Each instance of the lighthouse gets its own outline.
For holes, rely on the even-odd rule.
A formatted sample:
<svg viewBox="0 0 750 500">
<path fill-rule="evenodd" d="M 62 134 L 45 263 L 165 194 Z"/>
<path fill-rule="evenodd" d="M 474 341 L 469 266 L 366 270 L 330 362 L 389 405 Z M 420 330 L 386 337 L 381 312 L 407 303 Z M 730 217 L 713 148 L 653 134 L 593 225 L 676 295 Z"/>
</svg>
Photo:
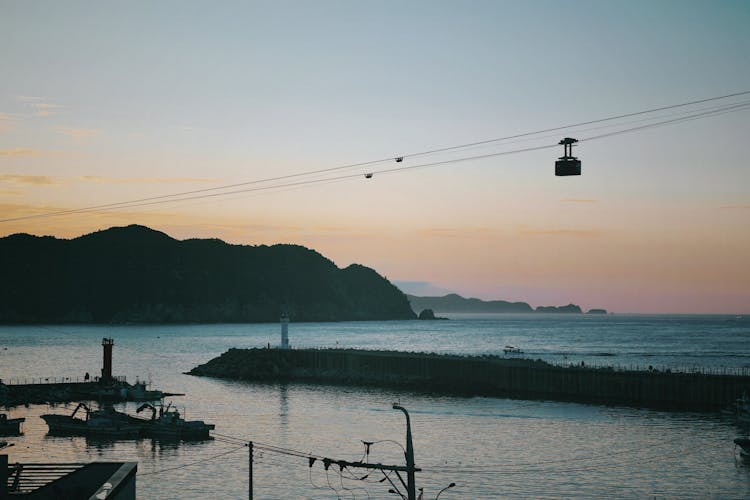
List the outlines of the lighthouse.
<svg viewBox="0 0 750 500">
<path fill-rule="evenodd" d="M 114 342 L 112 338 L 102 338 L 103 354 L 103 365 L 101 379 L 104 382 L 110 382 L 112 379 L 112 351 Z"/>
<path fill-rule="evenodd" d="M 286 313 L 282 313 L 280 320 L 281 326 L 281 342 L 280 349 L 289 349 L 288 327 L 289 323 L 289 318 Z"/>
</svg>

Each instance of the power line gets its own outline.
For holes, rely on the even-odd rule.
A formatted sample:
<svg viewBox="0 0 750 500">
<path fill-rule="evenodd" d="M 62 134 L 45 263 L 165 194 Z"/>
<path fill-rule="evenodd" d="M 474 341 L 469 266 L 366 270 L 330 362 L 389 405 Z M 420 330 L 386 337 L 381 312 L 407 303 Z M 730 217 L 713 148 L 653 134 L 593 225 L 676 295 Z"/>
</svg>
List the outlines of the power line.
<svg viewBox="0 0 750 500">
<path fill-rule="evenodd" d="M 125 201 L 11 218 L 1 219 L 0 223 L 81 213 L 147 206 L 213 197 L 322 183 L 361 177 L 360 173 L 300 181 L 254 188 L 225 191 L 232 188 L 280 181 L 300 177 L 377 164 L 398 159 L 421 156 L 525 137 L 582 126 L 647 114 L 750 94 L 750 90 L 735 93 L 609 117 L 519 134 L 408 154 L 395 158 L 387 158 L 268 178 L 202 189 Z M 747 109 L 750 104 L 750 100 L 718 107 L 680 117 L 581 139 L 578 142 L 589 141 L 640 130 Z M 370 173 L 385 174 L 475 160 L 504 155 L 527 152 L 555 147 L 557 144 L 546 145 L 445 160 L 417 165 L 378 170 Z M 215 194 L 211 191 L 222 191 Z"/>
<path fill-rule="evenodd" d="M 243 445 L 228 451 L 206 458 L 182 465 L 150 472 L 140 473 L 136 475 L 141 476 L 153 475 L 184 468 L 200 464 L 204 464 L 209 461 L 235 452 L 246 447 Z"/>
</svg>

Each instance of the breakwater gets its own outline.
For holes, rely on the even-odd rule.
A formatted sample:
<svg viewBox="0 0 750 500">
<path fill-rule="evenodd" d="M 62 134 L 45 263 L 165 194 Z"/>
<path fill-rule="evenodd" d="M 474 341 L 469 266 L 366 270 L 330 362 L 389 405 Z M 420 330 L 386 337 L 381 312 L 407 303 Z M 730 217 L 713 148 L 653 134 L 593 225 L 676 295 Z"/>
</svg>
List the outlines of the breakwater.
<svg viewBox="0 0 750 500">
<path fill-rule="evenodd" d="M 520 398 L 544 399 L 630 405 L 647 407 L 707 410 L 724 408 L 732 405 L 743 391 L 750 391 L 750 377 L 730 374 L 679 373 L 660 371 L 628 371 L 577 366 L 564 367 L 552 365 L 543 361 L 492 356 L 468 356 L 344 349 L 306 349 L 292 350 L 270 349 L 231 349 L 220 356 L 187 372 L 192 375 L 259 381 L 287 381 L 396 387 L 423 391 Z"/>
</svg>

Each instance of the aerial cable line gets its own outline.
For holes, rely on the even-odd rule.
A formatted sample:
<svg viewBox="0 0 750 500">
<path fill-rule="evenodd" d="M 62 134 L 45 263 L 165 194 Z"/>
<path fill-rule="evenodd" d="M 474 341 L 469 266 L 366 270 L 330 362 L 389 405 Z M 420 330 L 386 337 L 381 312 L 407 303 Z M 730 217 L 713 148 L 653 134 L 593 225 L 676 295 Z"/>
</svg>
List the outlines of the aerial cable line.
<svg viewBox="0 0 750 500">
<path fill-rule="evenodd" d="M 61 212 L 45 213 L 0 220 L 0 222 L 6 222 L 63 215 L 74 213 L 85 213 L 128 208 L 133 208 L 198 199 L 203 199 L 242 193 L 247 193 L 330 182 L 357 178 L 362 177 L 359 173 L 316 179 L 311 179 L 288 183 L 244 189 L 166 199 L 158 199 L 141 203 L 137 201 L 112 204 L 105 206 L 88 207 Z M 750 107 L 750 101 L 742 103 L 666 120 L 580 139 L 579 142 L 595 140 L 625 133 L 642 130 L 679 122 L 708 117 L 734 111 L 744 110 Z M 506 155 L 528 152 L 557 147 L 557 143 L 544 145 L 459 158 L 421 164 L 378 170 L 371 173 L 388 174 L 423 168 L 430 168 L 455 163 L 471 161 Z M 254 181 L 256 183 L 265 181 Z"/>
<path fill-rule="evenodd" d="M 371 165 L 394 160 L 394 157 L 385 159 L 369 161 L 257 180 L 171 194 L 112 203 L 4 219 L 0 219 L 0 223 L 31 219 L 125 208 L 130 208 L 235 194 L 311 184 L 360 177 L 360 173 L 317 179 L 311 179 L 290 183 L 214 193 L 209 192 L 265 183 Z M 403 158 L 420 156 L 465 148 L 572 128 L 672 109 L 749 94 L 750 90 L 725 95 L 604 118 L 509 136 L 403 155 L 395 159 L 400 162 Z M 593 140 L 638 130 L 741 110 L 750 105 L 750 100 L 730 105 L 706 110 L 699 113 L 586 138 L 579 141 Z M 400 167 L 371 172 L 382 174 L 454 163 L 549 148 L 558 145 L 554 144 L 447 160 L 405 167 Z"/>
<path fill-rule="evenodd" d="M 145 202 L 123 202 L 106 206 L 88 207 L 60 212 L 45 213 L 0 220 L 0 222 L 6 222 L 63 215 L 74 213 L 85 213 L 128 208 L 133 208 L 200 199 L 254 192 L 324 183 L 352 179 L 362 177 L 359 173 L 316 179 L 311 179 L 288 183 L 244 189 L 166 199 L 157 199 Z M 595 140 L 630 132 L 676 123 L 713 116 L 735 111 L 740 111 L 750 107 L 750 101 L 742 103 L 666 120 L 580 139 L 579 142 Z M 378 170 L 371 173 L 388 174 L 423 168 L 428 168 L 462 162 L 471 161 L 512 154 L 528 152 L 557 147 L 557 143 L 544 145 L 459 158 L 421 164 Z M 254 181 L 256 183 L 265 181 Z"/>
<path fill-rule="evenodd" d="M 361 177 L 361 173 L 355 173 L 331 177 L 303 180 L 289 183 L 266 186 L 216 193 L 205 194 L 180 198 L 127 205 L 118 208 L 130 208 L 175 202 L 224 196 L 234 194 L 253 192 L 307 185 L 357 178 Z M 394 167 L 371 172 L 379 175 L 398 173 L 410 170 L 435 167 L 450 164 L 485 159 L 500 156 L 529 152 L 558 147 L 557 143 L 484 154 L 400 167 Z M 579 142 L 596 140 L 616 135 L 690 120 L 697 119 L 750 108 L 750 100 L 748 102 L 670 119 L 655 123 L 638 126 L 580 139 Z M 33 216 L 27 216 L 27 218 L 42 217 L 45 213 Z M 81 209 L 78 211 L 96 211 L 93 209 Z"/>
<path fill-rule="evenodd" d="M 655 108 L 599 119 L 582 122 L 574 124 L 550 128 L 533 132 L 528 132 L 515 135 L 480 141 L 430 150 L 417 153 L 405 154 L 400 158 L 406 158 L 425 155 L 492 143 L 497 142 L 556 131 L 564 130 L 581 126 L 605 122 L 662 111 L 724 99 L 750 94 L 750 90 L 688 102 Z"/>
<path fill-rule="evenodd" d="M 734 111 L 740 111 L 750 107 L 750 101 L 746 101 L 733 105 L 727 106 L 713 110 L 709 110 L 694 114 L 654 123 L 606 133 L 581 139 L 577 142 L 589 141 L 642 130 L 650 128 L 654 128 L 665 125 L 698 119 L 705 117 L 717 116 Z"/>
</svg>

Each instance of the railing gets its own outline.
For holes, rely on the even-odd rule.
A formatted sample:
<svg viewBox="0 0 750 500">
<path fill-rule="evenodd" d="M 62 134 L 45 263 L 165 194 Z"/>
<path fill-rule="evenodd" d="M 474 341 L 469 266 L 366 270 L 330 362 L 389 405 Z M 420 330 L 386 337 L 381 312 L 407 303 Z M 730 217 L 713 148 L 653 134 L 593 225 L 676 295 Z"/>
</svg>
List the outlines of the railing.
<svg viewBox="0 0 750 500">
<path fill-rule="evenodd" d="M 85 466 L 86 464 L 79 463 L 59 464 L 37 463 L 20 464 L 8 465 L 7 486 L 7 491 L 11 494 L 23 494 L 35 490 Z"/>
<path fill-rule="evenodd" d="M 94 383 L 100 381 L 100 377 L 89 377 L 87 380 L 85 376 L 68 377 L 58 376 L 51 377 L 22 377 L 0 378 L 0 383 L 7 385 L 28 385 L 51 384 L 76 383 Z M 127 376 L 113 376 L 112 380 L 119 382 L 127 382 Z"/>
<path fill-rule="evenodd" d="M 622 372 L 644 372 L 675 373 L 713 375 L 735 376 L 750 377 L 750 367 L 715 367 L 693 366 L 661 366 L 630 364 L 631 365 L 611 364 L 598 362 L 581 364 L 568 361 L 547 361 L 549 364 L 564 368 L 588 368 L 602 370 L 608 370 Z"/>
</svg>

